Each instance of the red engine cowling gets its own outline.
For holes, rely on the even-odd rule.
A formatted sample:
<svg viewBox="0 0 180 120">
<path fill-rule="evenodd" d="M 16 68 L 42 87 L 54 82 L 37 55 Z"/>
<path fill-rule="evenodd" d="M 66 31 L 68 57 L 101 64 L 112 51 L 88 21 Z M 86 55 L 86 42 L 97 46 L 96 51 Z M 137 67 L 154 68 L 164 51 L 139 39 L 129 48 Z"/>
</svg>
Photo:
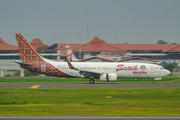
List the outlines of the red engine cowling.
<svg viewBox="0 0 180 120">
<path fill-rule="evenodd" d="M 104 74 L 100 75 L 100 81 L 117 81 L 117 74 L 115 73 L 110 73 L 108 74 Z"/>
</svg>

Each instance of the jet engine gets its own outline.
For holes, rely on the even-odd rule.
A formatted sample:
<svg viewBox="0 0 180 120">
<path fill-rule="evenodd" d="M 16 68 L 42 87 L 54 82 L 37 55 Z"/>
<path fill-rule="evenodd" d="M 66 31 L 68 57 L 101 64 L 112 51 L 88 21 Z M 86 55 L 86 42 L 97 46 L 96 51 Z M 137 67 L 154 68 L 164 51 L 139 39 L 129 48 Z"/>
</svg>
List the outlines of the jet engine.
<svg viewBox="0 0 180 120">
<path fill-rule="evenodd" d="M 117 74 L 113 73 L 108 73 L 110 74 L 104 74 L 100 75 L 100 81 L 117 81 Z"/>
</svg>

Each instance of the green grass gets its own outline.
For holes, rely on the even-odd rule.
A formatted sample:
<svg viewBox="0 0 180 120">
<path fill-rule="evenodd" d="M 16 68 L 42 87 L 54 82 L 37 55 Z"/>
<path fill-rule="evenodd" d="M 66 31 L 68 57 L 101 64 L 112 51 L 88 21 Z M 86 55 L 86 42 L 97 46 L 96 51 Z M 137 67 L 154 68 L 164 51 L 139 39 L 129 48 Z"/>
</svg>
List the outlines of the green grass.
<svg viewBox="0 0 180 120">
<path fill-rule="evenodd" d="M 180 116 L 180 89 L 0 89 L 0 116 Z"/>
<path fill-rule="evenodd" d="M 47 83 L 89 83 L 89 79 L 81 79 L 80 81 L 80 78 L 54 78 L 42 77 L 44 78 L 39 77 L 39 78 L 13 78 L 15 79 L 9 78 L 2 78 L 0 79 L 0 83 L 3 82 L 12 82 L 27 83 L 32 82 L 32 83 L 36 82 Z M 127 83 L 131 82 L 136 83 L 152 83 L 153 81 L 153 79 L 126 79 L 122 78 L 124 79 L 118 79 L 117 82 L 113 82 L 116 83 Z M 176 77 L 172 77 L 168 78 L 162 78 L 162 80 L 158 80 L 157 83 L 180 83 L 180 78 Z M 99 79 L 95 79 L 95 83 L 102 83 Z M 103 82 L 106 83 L 108 82 Z"/>
</svg>

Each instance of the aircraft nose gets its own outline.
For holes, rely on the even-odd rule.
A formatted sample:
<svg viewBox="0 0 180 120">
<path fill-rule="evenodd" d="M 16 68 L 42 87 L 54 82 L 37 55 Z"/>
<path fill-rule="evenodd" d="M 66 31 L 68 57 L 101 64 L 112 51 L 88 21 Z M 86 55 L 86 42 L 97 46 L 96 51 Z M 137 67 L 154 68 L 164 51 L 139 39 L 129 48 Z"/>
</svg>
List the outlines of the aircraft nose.
<svg viewBox="0 0 180 120">
<path fill-rule="evenodd" d="M 165 74 L 168 75 L 172 74 L 171 73 L 169 70 L 165 70 Z"/>
</svg>

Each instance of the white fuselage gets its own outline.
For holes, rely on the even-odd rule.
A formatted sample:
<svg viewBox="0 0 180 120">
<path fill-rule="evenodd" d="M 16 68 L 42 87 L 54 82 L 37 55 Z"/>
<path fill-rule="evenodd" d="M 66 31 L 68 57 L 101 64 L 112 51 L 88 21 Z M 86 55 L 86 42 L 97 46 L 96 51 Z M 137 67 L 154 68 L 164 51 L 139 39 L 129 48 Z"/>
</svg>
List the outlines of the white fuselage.
<svg viewBox="0 0 180 120">
<path fill-rule="evenodd" d="M 113 73 L 117 74 L 117 77 L 120 78 L 160 78 L 169 75 L 170 73 L 169 71 L 165 69 L 161 66 L 153 64 L 143 63 L 132 63 L 116 62 L 112 63 L 106 62 L 73 62 L 71 63 L 74 67 L 78 69 L 79 70 L 71 69 L 70 69 L 67 63 L 68 62 L 51 62 L 52 65 L 64 73 L 69 75 L 73 77 L 82 77 L 82 75 L 78 72 L 80 71 L 84 71 L 96 73 L 105 74 Z"/>
</svg>

